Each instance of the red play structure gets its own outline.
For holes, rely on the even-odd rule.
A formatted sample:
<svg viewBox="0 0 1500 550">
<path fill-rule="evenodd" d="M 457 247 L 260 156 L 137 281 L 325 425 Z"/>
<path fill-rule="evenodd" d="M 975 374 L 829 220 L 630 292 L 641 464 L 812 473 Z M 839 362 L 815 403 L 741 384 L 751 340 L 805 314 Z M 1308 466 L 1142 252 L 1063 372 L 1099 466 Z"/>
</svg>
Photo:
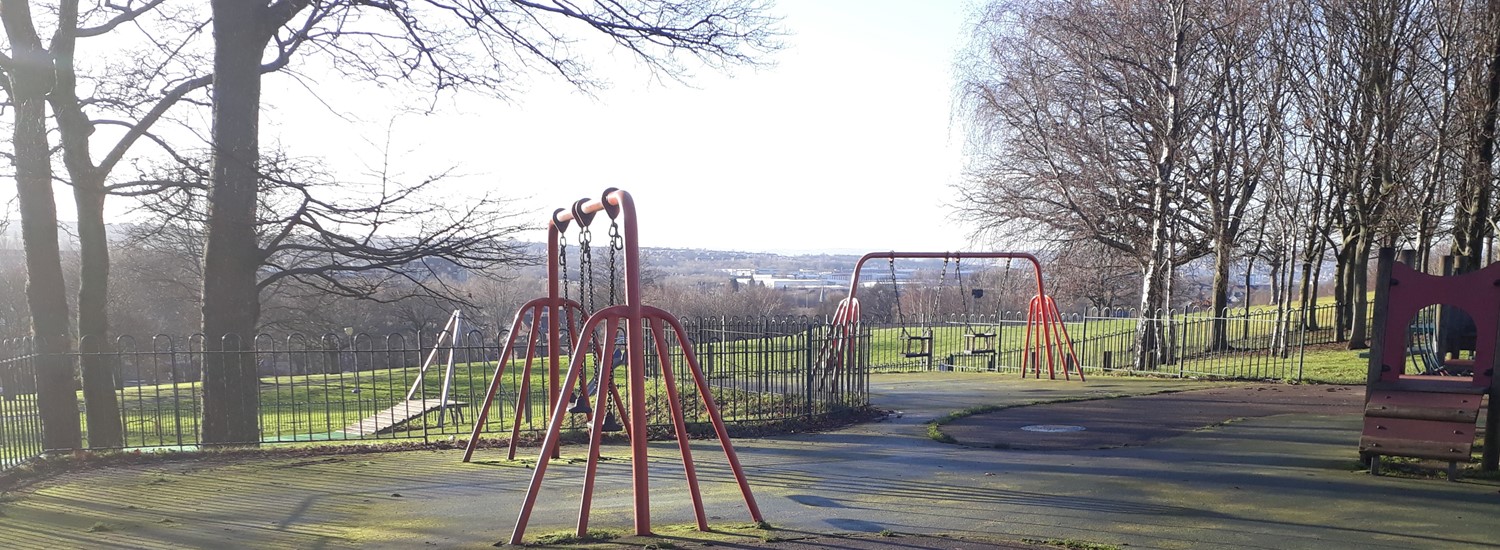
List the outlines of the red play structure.
<svg viewBox="0 0 1500 550">
<path fill-rule="evenodd" d="M 549 268 L 548 296 L 527 302 L 517 313 L 463 459 L 471 459 L 490 406 L 497 395 L 505 367 L 515 356 L 522 335 L 526 334 L 524 367 L 509 455 L 514 457 L 518 426 L 532 368 L 540 347 L 545 347 L 545 365 L 550 379 L 548 400 L 550 420 L 510 544 L 520 544 L 551 459 L 556 457 L 562 425 L 570 412 L 588 414 L 589 445 L 576 535 L 586 537 L 602 434 L 614 417 L 612 407 L 620 409 L 630 443 L 634 502 L 634 533 L 650 535 L 649 480 L 647 457 L 647 352 L 654 352 L 670 411 L 699 530 L 708 529 L 683 414 L 683 406 L 671 366 L 668 329 L 674 333 L 697 393 L 701 399 L 753 521 L 760 522 L 762 518 L 692 346 L 674 315 L 642 303 L 636 213 L 630 194 L 611 187 L 597 200 L 580 200 L 569 210 L 557 209 L 548 224 Z M 588 261 L 588 226 L 601 210 L 611 220 L 611 257 L 616 249 L 623 252 L 624 303 L 612 304 L 589 314 L 584 305 L 593 301 L 593 293 L 581 285 L 577 301 L 566 295 L 565 234 L 571 223 L 579 225 L 582 262 Z M 615 385 L 615 366 L 625 366 L 627 408 Z M 584 371 L 591 354 L 596 368 L 592 392 L 583 389 Z M 564 380 L 558 381 L 564 346 L 571 357 Z M 583 390 L 570 408 L 568 390 Z M 611 297 L 615 285 L 611 277 Z"/>
<path fill-rule="evenodd" d="M 1383 248 L 1379 255 L 1364 425 L 1360 445 L 1361 454 L 1369 461 L 1371 474 L 1379 474 L 1381 455 L 1447 460 L 1450 480 L 1456 475 L 1457 463 L 1470 460 L 1482 397 L 1488 392 L 1492 403 L 1487 412 L 1483 468 L 1494 471 L 1500 461 L 1500 411 L 1492 404 L 1498 386 L 1494 374 L 1497 363 L 1496 344 L 1500 329 L 1500 263 L 1462 275 L 1444 276 L 1427 275 L 1396 261 L 1393 249 Z M 1409 326 L 1420 310 L 1432 306 L 1464 308 L 1476 327 L 1473 361 L 1447 361 L 1436 372 L 1469 374 L 1442 376 L 1407 373 Z"/>
<path fill-rule="evenodd" d="M 1055 379 L 1059 366 L 1068 380 L 1075 372 L 1082 381 L 1084 376 L 1064 324 L 1053 300 L 1045 291 L 1040 261 L 1031 254 L 1010 252 L 900 252 L 872 252 L 863 256 L 857 262 L 851 279 L 848 296 L 841 301 L 836 310 L 829 334 L 818 363 L 822 368 L 821 380 L 834 379 L 843 368 L 853 363 L 861 311 L 857 296 L 862 268 L 869 260 L 883 258 L 891 264 L 891 284 L 896 285 L 899 308 L 899 284 L 895 279 L 894 260 L 898 258 L 915 259 L 942 259 L 946 264 L 950 259 L 960 263 L 965 259 L 991 259 L 1024 260 L 1033 266 L 1036 291 L 1028 306 L 1021 371 L 1024 377 L 1029 373 L 1039 378 L 1044 364 L 1050 379 Z M 933 350 L 933 336 L 930 331 L 914 334 L 907 333 L 903 327 L 904 352 L 907 357 L 931 357 Z M 964 354 L 995 354 L 995 333 L 969 331 L 965 336 Z"/>
</svg>

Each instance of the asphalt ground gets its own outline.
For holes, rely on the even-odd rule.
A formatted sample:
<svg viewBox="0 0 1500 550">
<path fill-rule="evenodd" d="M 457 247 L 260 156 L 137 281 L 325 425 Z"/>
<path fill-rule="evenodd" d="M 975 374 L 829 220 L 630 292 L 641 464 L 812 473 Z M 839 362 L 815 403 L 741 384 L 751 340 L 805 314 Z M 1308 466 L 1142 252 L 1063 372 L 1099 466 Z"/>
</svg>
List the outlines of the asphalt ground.
<svg viewBox="0 0 1500 550">
<path fill-rule="evenodd" d="M 1500 480 L 1476 476 L 1453 483 L 1440 479 L 1369 475 L 1357 465 L 1360 389 L 1096 377 L 1085 383 L 978 374 L 878 375 L 872 383 L 873 403 L 893 411 L 885 420 L 830 432 L 733 441 L 770 529 L 753 526 L 716 441 L 694 441 L 693 449 L 713 533 L 696 532 L 675 443 L 651 444 L 652 537 L 623 537 L 598 547 L 934 548 L 1018 548 L 1047 542 L 1078 548 L 1500 548 Z M 486 547 L 510 537 L 535 457 L 505 462 L 503 450 L 485 449 L 472 464 L 459 463 L 460 451 L 415 451 L 332 457 L 178 462 L 104 468 L 50 479 L 0 499 L 0 545 L 9 548 L 339 548 Z M 581 449 L 569 447 L 550 470 L 526 539 L 571 531 L 577 517 L 583 467 Z M 610 446 L 600 466 L 590 525 L 593 532 L 628 534 L 632 519 L 629 465 L 622 446 Z M 1093 438 L 1046 446 L 1011 433 L 1032 425 L 1078 425 Z M 1002 408 L 944 426 L 960 444 L 940 443 L 929 437 L 927 421 L 970 407 Z"/>
</svg>

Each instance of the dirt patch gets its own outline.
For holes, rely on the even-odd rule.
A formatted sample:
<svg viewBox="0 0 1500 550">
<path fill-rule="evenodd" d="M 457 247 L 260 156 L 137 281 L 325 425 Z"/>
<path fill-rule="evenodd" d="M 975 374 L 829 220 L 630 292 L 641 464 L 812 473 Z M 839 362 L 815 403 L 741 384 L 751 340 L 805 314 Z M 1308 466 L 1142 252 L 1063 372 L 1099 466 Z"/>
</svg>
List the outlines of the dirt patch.
<svg viewBox="0 0 1500 550">
<path fill-rule="evenodd" d="M 1139 446 L 1199 429 L 1241 419 L 1289 414 L 1313 414 L 1326 415 L 1359 414 L 1363 406 L 1363 386 L 1348 386 L 1257 384 L 1133 397 L 1024 406 L 966 417 L 941 425 L 941 431 L 964 445 L 1023 450 L 1073 450 Z"/>
</svg>

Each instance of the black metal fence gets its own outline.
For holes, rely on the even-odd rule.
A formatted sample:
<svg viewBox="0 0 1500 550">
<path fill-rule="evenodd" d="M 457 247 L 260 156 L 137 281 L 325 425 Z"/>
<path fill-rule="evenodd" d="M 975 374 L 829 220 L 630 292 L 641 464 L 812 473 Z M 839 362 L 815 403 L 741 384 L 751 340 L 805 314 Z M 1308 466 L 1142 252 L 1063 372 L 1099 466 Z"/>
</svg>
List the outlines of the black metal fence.
<svg viewBox="0 0 1500 550">
<path fill-rule="evenodd" d="M 41 454 L 43 450 L 40 412 L 36 402 L 33 351 L 29 341 L 18 340 L 0 343 L 0 470 L 11 468 Z"/>
<path fill-rule="evenodd" d="M 256 337 L 250 354 L 259 373 L 255 407 L 262 443 L 463 439 L 469 435 L 502 350 L 497 338 L 471 331 L 454 347 L 420 337 L 351 335 Z M 1004 315 L 910 319 L 907 325 L 869 321 L 859 328 L 851 364 L 832 372 L 817 365 L 830 333 L 825 320 L 803 317 L 689 319 L 683 325 L 726 423 L 745 425 L 797 421 L 868 405 L 870 371 L 939 370 L 1018 372 L 1024 353 L 1025 320 L 1022 311 Z M 1305 345 L 1335 341 L 1331 305 L 1303 313 L 1268 310 L 1216 316 L 1190 311 L 1158 316 L 1165 349 L 1143 368 L 1135 363 L 1135 336 L 1139 321 L 1133 311 L 1094 311 L 1064 318 L 1078 360 L 1084 372 L 1137 371 L 1182 376 L 1300 379 L 1301 351 Z M 199 379 L 204 361 L 215 358 L 201 337 L 176 338 L 160 336 L 148 339 L 117 338 L 97 354 L 114 369 L 124 448 L 197 448 L 204 393 Z M 0 344 L 0 470 L 42 454 L 41 427 L 34 386 L 35 354 L 29 340 Z M 515 427 L 524 436 L 537 436 L 544 427 L 551 378 L 538 363 L 523 392 L 523 353 L 508 364 L 482 432 L 503 439 Z M 689 425 L 709 422 L 682 356 L 679 336 L 668 329 L 666 347 Z M 653 431 L 670 431 L 662 363 L 648 352 L 647 414 Z M 914 357 L 906 347 L 908 335 L 932 334 L 930 353 Z M 993 333 L 986 349 L 976 349 L 973 334 Z M 424 376 L 419 368 L 431 355 L 435 360 Z M 571 418 L 569 429 L 581 429 L 582 417 Z M 1222 325 L 1223 338 L 1215 343 L 1215 324 Z"/>
<path fill-rule="evenodd" d="M 421 338 L 330 335 L 319 338 L 258 336 L 250 353 L 258 372 L 257 411 L 262 443 L 466 439 L 473 429 L 476 413 L 493 378 L 503 343 L 494 337 L 471 331 L 454 346 Z M 814 380 L 811 364 L 825 340 L 822 322 L 807 318 L 770 318 L 762 319 L 700 319 L 683 325 L 726 424 L 747 425 L 793 422 L 854 409 L 868 405 L 868 375 L 862 368 L 845 369 L 833 385 Z M 120 336 L 108 346 L 79 346 L 73 349 L 93 349 L 115 372 L 123 445 L 101 445 L 84 440 L 87 447 L 191 449 L 198 447 L 203 406 L 202 365 L 215 358 L 202 337 L 177 338 L 160 336 L 146 340 Z M 42 454 L 41 430 L 34 386 L 35 355 L 29 341 L 19 340 L 0 350 L 0 470 Z M 551 377 L 538 360 L 523 393 L 524 351 L 508 363 L 483 429 L 491 437 L 505 438 L 516 425 L 523 436 L 537 437 L 544 428 Z M 709 423 L 676 334 L 666 329 L 669 360 L 690 427 Z M 663 366 L 654 353 L 647 353 L 647 415 L 651 431 L 671 431 Z M 582 416 L 575 414 L 567 428 L 582 429 Z M 586 376 L 591 380 L 597 373 L 591 359 Z M 420 368 L 430 356 L 434 360 L 424 374 Z M 83 353 L 70 353 L 75 365 Z M 614 377 L 623 384 L 623 368 Z"/>
<path fill-rule="evenodd" d="M 1300 380 L 1302 351 L 1305 346 L 1335 342 L 1334 306 L 1326 305 L 1304 311 L 1264 309 L 1224 311 L 1215 316 L 1205 311 L 1162 312 L 1149 318 L 1159 324 L 1162 345 L 1149 361 L 1136 362 L 1136 338 L 1142 319 L 1134 309 L 1092 309 L 1083 314 L 1066 314 L 1062 318 L 1083 372 L 1129 372 L 1183 376 Z M 868 365 L 874 371 L 942 370 L 1019 372 L 1024 359 L 1026 335 L 1025 311 L 1016 311 L 993 315 L 950 315 L 933 322 L 920 318 L 905 325 L 883 322 L 864 323 L 871 341 Z M 931 355 L 914 354 L 907 343 L 911 335 L 932 335 Z M 1223 335 L 1215 338 L 1216 324 Z M 987 340 L 975 335 L 992 334 Z"/>
</svg>

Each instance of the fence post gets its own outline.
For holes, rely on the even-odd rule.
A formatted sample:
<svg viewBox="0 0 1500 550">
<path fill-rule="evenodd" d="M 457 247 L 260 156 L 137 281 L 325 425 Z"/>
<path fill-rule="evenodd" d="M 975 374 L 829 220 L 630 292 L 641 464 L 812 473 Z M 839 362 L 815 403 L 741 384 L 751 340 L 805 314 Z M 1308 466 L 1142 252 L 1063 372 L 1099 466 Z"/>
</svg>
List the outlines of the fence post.
<svg viewBox="0 0 1500 550">
<path fill-rule="evenodd" d="M 1088 338 L 1089 312 L 1094 308 L 1089 308 L 1085 310 L 1081 320 L 1081 333 L 1079 359 L 1079 371 L 1081 374 L 1083 366 L 1087 362 L 1083 359 L 1087 356 L 1090 346 L 1090 342 Z"/>
<path fill-rule="evenodd" d="M 814 386 L 817 366 L 815 353 L 812 348 L 816 342 L 815 333 L 817 325 L 809 323 L 805 334 L 807 339 L 805 349 L 806 376 L 804 381 L 805 405 L 805 417 L 812 418 L 814 411 Z"/>
<path fill-rule="evenodd" d="M 1172 353 L 1172 358 L 1178 366 L 1179 374 L 1179 379 L 1185 376 L 1185 360 L 1187 353 L 1189 325 L 1189 320 L 1187 316 L 1187 308 L 1184 308 L 1180 322 L 1175 324 L 1178 328 L 1177 332 L 1180 336 L 1180 343 Z M 1169 320 L 1174 317 L 1169 307 L 1167 313 Z"/>
</svg>

